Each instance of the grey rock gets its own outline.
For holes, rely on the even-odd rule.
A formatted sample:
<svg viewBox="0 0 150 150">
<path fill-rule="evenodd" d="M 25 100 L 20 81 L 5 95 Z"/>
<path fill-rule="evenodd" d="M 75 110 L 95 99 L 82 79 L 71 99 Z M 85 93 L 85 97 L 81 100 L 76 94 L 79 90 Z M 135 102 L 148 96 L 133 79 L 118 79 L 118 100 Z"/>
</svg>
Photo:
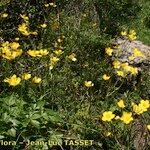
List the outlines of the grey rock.
<svg viewBox="0 0 150 150">
<path fill-rule="evenodd" d="M 114 45 L 119 46 L 118 48 L 114 48 L 114 52 L 112 58 L 114 60 L 118 59 L 119 61 L 124 62 L 128 62 L 128 63 L 133 65 L 137 65 L 142 63 L 143 64 L 150 65 L 150 46 L 144 44 L 140 41 L 130 41 L 126 38 L 119 38 L 114 41 Z M 143 57 L 140 56 L 135 58 L 133 60 L 129 59 L 131 55 L 132 57 L 133 55 L 133 49 L 136 48 L 145 56 Z"/>
</svg>

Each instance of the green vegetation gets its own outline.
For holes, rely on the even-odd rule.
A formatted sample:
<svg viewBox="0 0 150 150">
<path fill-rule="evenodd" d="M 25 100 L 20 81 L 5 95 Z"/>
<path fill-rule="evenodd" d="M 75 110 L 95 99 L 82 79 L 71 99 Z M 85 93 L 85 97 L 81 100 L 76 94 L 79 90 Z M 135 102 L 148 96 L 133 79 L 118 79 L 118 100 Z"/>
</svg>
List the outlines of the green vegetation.
<svg viewBox="0 0 150 150">
<path fill-rule="evenodd" d="M 0 149 L 9 148 L 18 150 L 27 148 L 26 141 L 51 141 L 58 143 L 56 147 L 51 144 L 39 145 L 29 145 L 28 149 L 35 150 L 57 149 L 90 150 L 102 149 L 107 150 L 135 149 L 139 146 L 142 150 L 150 148 L 149 138 L 150 132 L 150 96 L 150 78 L 149 66 L 144 67 L 141 73 L 138 72 L 138 66 L 130 66 L 123 63 L 114 65 L 110 57 L 113 53 L 112 40 L 127 32 L 121 31 L 129 31 L 131 42 L 135 38 L 139 39 L 149 46 L 150 28 L 149 8 L 150 4 L 149 0 L 138 0 L 134 1 L 124 0 L 110 0 L 106 1 L 96 0 L 81 0 L 63 1 L 59 0 L 48 2 L 44 0 L 13 0 L 11 1 L 0 1 L 0 97 L 1 113 L 0 122 L 0 138 L 1 142 Z M 68 139 L 77 140 L 94 140 L 93 144 L 87 146 L 70 144 L 66 146 L 64 141 Z M 115 69 L 121 66 L 128 69 L 131 74 L 129 77 L 124 75 L 121 71 L 116 73 Z M 4 146 L 1 141 L 15 141 L 11 146 Z M 142 134 L 140 140 L 138 134 Z M 138 146 L 141 140 L 143 143 Z M 21 144 L 18 142 L 25 142 Z"/>
</svg>

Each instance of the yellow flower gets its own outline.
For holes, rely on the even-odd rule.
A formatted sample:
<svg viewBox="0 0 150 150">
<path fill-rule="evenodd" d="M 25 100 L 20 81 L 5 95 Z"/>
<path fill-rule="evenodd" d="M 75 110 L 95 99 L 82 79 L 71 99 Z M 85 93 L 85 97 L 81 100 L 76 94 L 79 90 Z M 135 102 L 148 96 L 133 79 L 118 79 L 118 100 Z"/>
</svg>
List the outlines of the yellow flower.
<svg viewBox="0 0 150 150">
<path fill-rule="evenodd" d="M 43 6 L 48 7 L 49 7 L 49 4 L 46 4 Z"/>
<path fill-rule="evenodd" d="M 48 50 L 46 49 L 43 49 L 39 50 L 39 53 L 43 56 L 45 56 L 49 54 Z"/>
<path fill-rule="evenodd" d="M 115 69 L 119 69 L 121 66 L 121 62 L 117 60 L 116 59 L 113 63 L 113 65 Z"/>
<path fill-rule="evenodd" d="M 53 3 L 49 3 L 50 6 L 56 7 L 56 4 Z"/>
<path fill-rule="evenodd" d="M 40 83 L 42 79 L 36 76 L 32 79 L 32 82 L 36 83 Z"/>
<path fill-rule="evenodd" d="M 142 108 L 135 104 L 132 104 L 133 109 L 133 113 L 134 112 L 139 115 L 143 113 L 143 112 Z"/>
<path fill-rule="evenodd" d="M 7 59 L 10 60 L 14 59 L 22 54 L 22 50 L 20 49 L 16 49 L 20 46 L 19 43 L 14 42 L 12 43 L 6 42 L 2 44 L 3 48 L 2 46 L 2 52 L 1 50 L 2 54 L 2 57 Z"/>
<path fill-rule="evenodd" d="M 16 49 L 20 47 L 20 44 L 16 42 L 12 42 L 11 44 L 10 42 L 10 47 L 15 50 Z"/>
<path fill-rule="evenodd" d="M 22 75 L 22 79 L 27 80 L 29 80 L 31 78 L 31 74 L 27 73 L 25 73 Z"/>
<path fill-rule="evenodd" d="M 19 41 L 19 37 L 16 37 L 15 40 L 18 41 Z"/>
<path fill-rule="evenodd" d="M 30 34 L 34 35 L 38 35 L 38 34 L 35 30 L 34 32 L 30 32 Z"/>
<path fill-rule="evenodd" d="M 108 56 L 112 56 L 113 50 L 113 48 L 112 50 L 109 46 L 108 48 L 105 48 L 105 51 Z"/>
<path fill-rule="evenodd" d="M 121 66 L 125 71 L 129 72 L 131 69 L 131 68 L 128 63 L 122 63 Z"/>
<path fill-rule="evenodd" d="M 131 55 L 130 57 L 129 55 L 129 60 L 131 61 L 135 59 L 135 57 Z"/>
<path fill-rule="evenodd" d="M 85 81 L 84 84 L 86 87 L 90 87 L 94 86 L 94 82 L 93 84 L 92 81 Z"/>
<path fill-rule="evenodd" d="M 8 14 L 6 13 L 4 13 L 0 16 L 3 18 L 9 17 L 8 16 Z"/>
<path fill-rule="evenodd" d="M 150 123 L 148 126 L 147 124 L 147 129 L 150 130 Z"/>
<path fill-rule="evenodd" d="M 39 25 L 43 28 L 46 28 L 47 26 L 48 25 L 44 23 L 44 24 Z"/>
<path fill-rule="evenodd" d="M 41 57 L 41 54 L 40 56 L 39 51 L 35 50 L 29 50 L 27 51 L 28 55 L 29 55 L 33 57 Z"/>
<path fill-rule="evenodd" d="M 133 41 L 134 40 L 138 37 L 136 37 L 136 32 L 134 30 L 130 30 L 128 36 L 129 40 Z"/>
<path fill-rule="evenodd" d="M 123 71 L 117 71 L 117 75 L 123 77 L 125 77 L 125 75 Z"/>
<path fill-rule="evenodd" d="M 120 117 L 118 116 L 116 116 L 115 119 L 116 120 L 120 119 Z"/>
<path fill-rule="evenodd" d="M 60 48 L 60 50 L 55 50 L 54 53 L 58 56 L 59 56 L 64 53 L 63 52 Z"/>
<path fill-rule="evenodd" d="M 53 64 L 57 63 L 59 60 L 59 58 L 54 56 L 50 59 L 50 63 Z"/>
<path fill-rule="evenodd" d="M 145 55 L 137 48 L 133 48 L 133 51 L 134 57 L 141 57 L 145 58 Z"/>
<path fill-rule="evenodd" d="M 129 32 L 129 34 L 133 35 L 137 35 L 136 34 L 135 30 L 132 30 L 132 28 Z"/>
<path fill-rule="evenodd" d="M 50 6 L 53 6 L 55 4 L 53 3 L 49 3 Z"/>
<path fill-rule="evenodd" d="M 16 76 L 15 74 L 9 78 L 4 79 L 4 83 L 5 82 L 9 83 L 10 86 L 16 86 L 21 82 L 21 78 Z"/>
<path fill-rule="evenodd" d="M 112 133 L 111 132 L 107 132 L 105 135 L 107 136 L 105 137 L 108 137 L 112 135 Z"/>
<path fill-rule="evenodd" d="M 69 59 L 73 61 L 74 61 L 78 60 L 76 58 L 76 54 L 72 53 L 72 54 L 68 56 Z"/>
<path fill-rule="evenodd" d="M 22 24 L 18 26 L 18 31 L 20 31 L 23 35 L 27 36 L 30 35 L 30 32 L 28 32 L 28 24 L 26 23 L 22 23 Z"/>
<path fill-rule="evenodd" d="M 121 34 L 122 36 L 126 36 L 127 34 L 127 32 L 126 31 L 122 31 Z"/>
<path fill-rule="evenodd" d="M 148 110 L 147 109 L 150 107 L 150 103 L 149 100 L 141 100 L 139 104 L 139 106 L 144 112 Z"/>
<path fill-rule="evenodd" d="M 123 112 L 123 114 L 121 118 L 119 119 L 122 120 L 125 124 L 129 124 L 133 119 L 132 114 L 131 112 Z"/>
<path fill-rule="evenodd" d="M 60 44 L 63 40 L 59 38 L 58 40 L 57 38 L 57 40 Z"/>
<path fill-rule="evenodd" d="M 109 80 L 110 78 L 110 76 L 106 75 L 105 73 L 102 78 L 105 80 Z"/>
<path fill-rule="evenodd" d="M 115 114 L 114 114 L 110 111 L 106 111 L 103 113 L 102 120 L 105 121 L 111 121 L 114 117 L 115 119 Z"/>
<path fill-rule="evenodd" d="M 24 15 L 26 14 L 21 15 L 20 13 L 20 16 L 23 20 L 28 21 L 29 20 L 28 16 Z"/>
<path fill-rule="evenodd" d="M 117 103 L 117 105 L 121 108 L 125 108 L 124 100 L 120 99 Z"/>
<path fill-rule="evenodd" d="M 138 74 L 138 68 L 134 67 L 130 67 L 130 70 L 131 74 L 135 75 Z"/>
</svg>

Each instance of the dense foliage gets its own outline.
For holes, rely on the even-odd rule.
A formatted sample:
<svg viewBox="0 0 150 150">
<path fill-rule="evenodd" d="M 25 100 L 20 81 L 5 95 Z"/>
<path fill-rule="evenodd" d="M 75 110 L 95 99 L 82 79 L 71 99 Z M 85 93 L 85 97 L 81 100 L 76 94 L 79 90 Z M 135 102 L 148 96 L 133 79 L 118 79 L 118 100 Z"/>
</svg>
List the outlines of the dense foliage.
<svg viewBox="0 0 150 150">
<path fill-rule="evenodd" d="M 149 149 L 150 145 L 149 141 L 150 129 L 150 99 L 150 78 L 149 66 L 144 67 L 141 73 L 138 70 L 138 66 L 134 66 L 111 60 L 111 56 L 113 52 L 113 46 L 112 42 L 114 38 L 125 36 L 131 41 L 139 39 L 146 44 L 150 43 L 149 39 L 150 35 L 149 14 L 150 1 L 146 0 L 114 0 L 71 0 L 20 0 L 1 0 L 0 5 L 0 102 L 1 107 L 0 114 L 0 138 L 1 142 L 0 149 L 35 149 L 61 149 L 65 148 L 78 150 L 81 149 L 88 149 L 93 150 L 102 149 L 106 150 L 135 149 L 139 146 L 139 141 L 143 141 L 140 145 L 142 149 Z M 71 139 L 94 140 L 93 145 L 88 146 L 72 145 L 65 145 L 64 140 Z M 37 141 L 53 141 L 59 143 L 57 146 L 47 144 L 43 145 L 26 145 L 26 140 Z M 15 141 L 17 145 L 4 146 L 1 141 Z M 142 134 L 140 139 L 138 134 Z M 139 55 L 139 51 L 135 54 Z"/>
</svg>

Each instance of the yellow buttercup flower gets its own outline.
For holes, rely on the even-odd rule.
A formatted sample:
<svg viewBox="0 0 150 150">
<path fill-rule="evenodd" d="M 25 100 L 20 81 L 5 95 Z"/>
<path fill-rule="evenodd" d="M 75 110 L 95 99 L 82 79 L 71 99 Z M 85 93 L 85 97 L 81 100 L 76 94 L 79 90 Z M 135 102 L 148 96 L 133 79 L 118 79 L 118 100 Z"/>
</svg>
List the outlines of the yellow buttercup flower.
<svg viewBox="0 0 150 150">
<path fill-rule="evenodd" d="M 59 58 L 55 56 L 52 55 L 50 59 L 50 69 L 53 69 L 55 65 L 56 65 L 59 60 Z"/>
<path fill-rule="evenodd" d="M 67 57 L 69 58 L 69 59 L 73 61 L 76 61 L 77 60 L 76 55 L 77 54 L 73 53 Z"/>
<path fill-rule="evenodd" d="M 59 58 L 54 56 L 52 58 L 51 56 L 50 62 L 51 64 L 55 64 L 56 63 L 59 61 Z"/>
<path fill-rule="evenodd" d="M 113 50 L 112 48 L 108 47 L 109 48 L 105 48 L 105 51 L 108 56 L 112 56 Z"/>
<path fill-rule="evenodd" d="M 132 114 L 131 112 L 123 112 L 123 114 L 121 118 L 119 119 L 122 120 L 125 124 L 129 124 L 133 119 Z"/>
<path fill-rule="evenodd" d="M 39 77 L 35 76 L 32 80 L 33 83 L 40 83 L 42 79 Z"/>
<path fill-rule="evenodd" d="M 43 49 L 39 50 L 29 50 L 27 51 L 28 55 L 32 56 L 33 57 L 40 57 L 48 55 L 49 53 L 47 49 Z"/>
<path fill-rule="evenodd" d="M 128 72 L 132 69 L 131 68 L 128 63 L 122 63 L 121 66 L 126 72 Z"/>
<path fill-rule="evenodd" d="M 28 24 L 26 23 L 22 23 L 22 24 L 18 26 L 18 31 L 20 31 L 23 35 L 28 36 L 30 35 L 30 32 L 28 30 Z"/>
<path fill-rule="evenodd" d="M 137 48 L 133 48 L 133 53 L 134 57 L 141 57 L 145 58 L 145 55 Z"/>
<path fill-rule="evenodd" d="M 49 3 L 50 6 L 53 6 L 55 4 L 53 3 Z"/>
<path fill-rule="evenodd" d="M 129 34 L 133 35 L 137 35 L 136 34 L 135 30 L 131 29 L 129 32 Z"/>
<path fill-rule="evenodd" d="M 27 80 L 29 80 L 31 78 L 31 74 L 27 73 L 25 73 L 22 75 L 22 79 Z"/>
<path fill-rule="evenodd" d="M 20 43 L 15 42 L 9 43 L 8 41 L 1 44 L 2 45 L 1 48 L 1 53 L 2 57 L 8 59 L 8 60 L 12 60 L 21 55 L 22 54 L 22 50 L 20 49 L 18 49 L 20 45 L 18 44 Z"/>
<path fill-rule="evenodd" d="M 15 74 L 9 78 L 4 79 L 4 83 L 5 82 L 9 83 L 10 86 L 18 86 L 16 85 L 20 84 L 21 80 L 21 78 L 16 76 Z"/>
<path fill-rule="evenodd" d="M 89 88 L 90 87 L 94 86 L 94 82 L 93 84 L 92 81 L 86 81 L 85 80 L 84 85 Z"/>
<path fill-rule="evenodd" d="M 139 106 L 144 112 L 148 110 L 147 109 L 150 107 L 150 103 L 149 100 L 141 100 L 139 104 Z"/>
<path fill-rule="evenodd" d="M 131 56 L 128 57 L 130 61 L 134 60 L 135 58 L 135 57 L 131 55 Z"/>
<path fill-rule="evenodd" d="M 63 52 L 60 48 L 59 50 L 55 50 L 54 52 L 57 56 L 61 56 L 59 55 L 63 54 Z"/>
<path fill-rule="evenodd" d="M 61 39 L 59 38 L 56 40 L 60 43 L 64 40 Z"/>
<path fill-rule="evenodd" d="M 134 75 L 138 74 L 138 68 L 134 67 L 131 67 L 130 70 L 131 74 Z"/>
<path fill-rule="evenodd" d="M 117 60 L 116 59 L 113 63 L 113 65 L 115 69 L 119 69 L 121 66 L 121 62 Z"/>
<path fill-rule="evenodd" d="M 106 111 L 103 113 L 102 120 L 104 121 L 108 121 L 108 122 L 112 120 L 114 117 L 115 119 L 115 114 L 112 113 L 112 111 Z"/>
<path fill-rule="evenodd" d="M 105 80 L 109 80 L 110 78 L 110 76 L 106 75 L 105 73 L 102 78 Z"/>
<path fill-rule="evenodd" d="M 16 42 L 12 42 L 11 44 L 10 42 L 10 47 L 15 50 L 16 48 L 17 50 L 20 46 L 20 44 Z"/>
<path fill-rule="evenodd" d="M 121 108 L 125 108 L 124 100 L 122 99 L 120 99 L 117 103 L 117 105 Z"/>
<path fill-rule="evenodd" d="M 122 36 L 126 36 L 127 34 L 127 32 L 126 31 L 122 31 L 121 34 Z"/>
<path fill-rule="evenodd" d="M 144 113 L 144 112 L 140 106 L 139 108 L 139 105 L 134 104 L 132 105 L 133 109 L 133 113 L 134 112 L 139 115 L 143 113 Z"/>
<path fill-rule="evenodd" d="M 112 133 L 111 132 L 107 132 L 105 135 L 107 136 L 105 137 L 108 137 L 112 135 Z"/>
<path fill-rule="evenodd" d="M 141 100 L 139 104 L 138 105 L 134 104 L 132 105 L 133 107 L 133 112 L 134 112 L 139 115 L 140 114 L 141 114 L 147 111 L 150 106 L 150 104 L 149 100 Z"/>
<path fill-rule="evenodd" d="M 49 4 L 44 4 L 45 7 L 49 7 Z"/>
<path fill-rule="evenodd" d="M 123 71 L 117 71 L 117 75 L 123 77 L 125 77 L 125 75 Z"/>
<path fill-rule="evenodd" d="M 29 17 L 24 14 L 22 16 L 20 13 L 20 16 L 23 20 L 28 21 L 29 19 Z"/>
<path fill-rule="evenodd" d="M 136 37 L 136 32 L 134 30 L 130 30 L 128 36 L 129 40 L 133 41 L 134 40 L 138 37 Z"/>
<path fill-rule="evenodd" d="M 39 25 L 43 28 L 46 28 L 47 26 L 48 25 L 44 23 L 44 24 Z"/>
<path fill-rule="evenodd" d="M 40 50 L 39 51 L 40 55 L 45 56 L 49 54 L 48 50 L 46 49 L 42 49 Z"/>
<path fill-rule="evenodd" d="M 116 116 L 115 119 L 116 120 L 120 119 L 120 117 L 118 116 Z"/>
<path fill-rule="evenodd" d="M 53 3 L 49 3 L 50 6 L 56 7 L 57 5 Z"/>
<path fill-rule="evenodd" d="M 28 55 L 29 55 L 33 57 L 41 57 L 41 54 L 40 56 L 39 51 L 35 50 L 29 50 L 27 51 Z"/>
<path fill-rule="evenodd" d="M 30 34 L 34 35 L 38 35 L 38 34 L 35 30 L 34 32 L 30 32 Z"/>
<path fill-rule="evenodd" d="M 147 124 L 147 129 L 150 130 L 150 123 L 148 126 Z"/>
<path fill-rule="evenodd" d="M 19 41 L 19 37 L 16 37 L 15 40 L 18 41 Z"/>
<path fill-rule="evenodd" d="M 9 17 L 8 16 L 8 14 L 6 13 L 4 13 L 0 16 L 3 18 Z"/>
</svg>

